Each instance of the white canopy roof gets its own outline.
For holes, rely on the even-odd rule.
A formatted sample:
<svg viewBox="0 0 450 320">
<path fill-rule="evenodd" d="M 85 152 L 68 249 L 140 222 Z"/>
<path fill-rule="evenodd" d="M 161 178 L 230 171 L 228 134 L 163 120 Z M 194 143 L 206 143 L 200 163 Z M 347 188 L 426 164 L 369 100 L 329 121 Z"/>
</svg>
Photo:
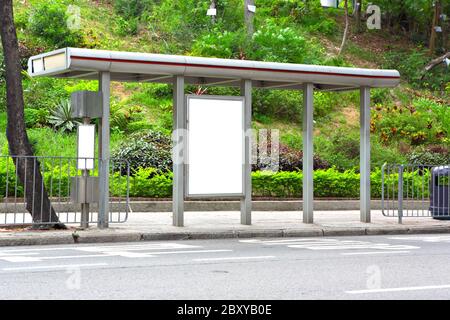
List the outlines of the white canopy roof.
<svg viewBox="0 0 450 320">
<path fill-rule="evenodd" d="M 239 86 L 242 79 L 252 80 L 254 87 L 264 88 L 301 89 L 303 83 L 313 83 L 318 90 L 328 90 L 332 91 L 356 89 L 362 86 L 373 87 L 394 87 L 399 84 L 401 74 L 396 70 L 385 70 L 326 66 L 225 59 L 126 52 L 72 48 L 65 48 L 31 57 L 28 62 L 28 71 L 31 76 L 49 76 L 63 78 L 98 79 L 98 71 L 110 72 L 112 81 L 147 82 L 172 83 L 174 75 L 183 75 L 187 84 L 230 86 Z"/>
</svg>

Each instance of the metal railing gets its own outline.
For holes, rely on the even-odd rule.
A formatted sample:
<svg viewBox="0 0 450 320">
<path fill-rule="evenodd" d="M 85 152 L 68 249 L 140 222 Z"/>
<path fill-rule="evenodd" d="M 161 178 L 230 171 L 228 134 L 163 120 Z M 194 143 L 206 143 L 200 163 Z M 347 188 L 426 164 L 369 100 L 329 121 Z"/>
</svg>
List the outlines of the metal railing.
<svg viewBox="0 0 450 320">
<path fill-rule="evenodd" d="M 0 226 L 41 225 L 52 225 L 58 222 L 65 224 L 80 224 L 82 219 L 81 209 L 82 205 L 75 198 L 79 193 L 79 188 L 84 187 L 86 197 L 90 199 L 89 213 L 86 223 L 96 223 L 98 219 L 98 203 L 95 199 L 98 192 L 98 184 L 94 183 L 98 175 L 98 169 L 103 160 L 66 157 L 36 156 L 0 156 Z M 130 210 L 129 197 L 130 170 L 127 162 L 109 159 L 110 175 L 110 202 L 109 223 L 122 223 L 126 221 Z M 93 162 L 93 169 L 88 171 L 90 179 L 94 184 L 89 189 L 79 183 L 87 176 L 86 170 L 77 170 L 80 161 Z M 46 202 L 47 196 L 50 202 Z"/>
<path fill-rule="evenodd" d="M 384 164 L 382 167 L 382 212 L 384 216 L 391 217 L 397 217 L 400 224 L 405 217 L 432 217 L 436 219 L 450 219 L 449 201 L 450 197 L 450 165 L 436 166 L 432 165 L 412 164 Z"/>
</svg>

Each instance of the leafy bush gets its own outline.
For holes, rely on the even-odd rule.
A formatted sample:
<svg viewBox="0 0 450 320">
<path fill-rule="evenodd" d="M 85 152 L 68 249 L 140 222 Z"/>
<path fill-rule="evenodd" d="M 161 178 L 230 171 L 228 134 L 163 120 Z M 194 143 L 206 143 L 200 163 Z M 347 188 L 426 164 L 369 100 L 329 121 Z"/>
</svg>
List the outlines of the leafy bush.
<svg viewBox="0 0 450 320">
<path fill-rule="evenodd" d="M 348 130 L 338 129 L 328 137 L 317 137 L 315 140 L 316 144 L 316 152 L 332 166 L 335 166 L 338 170 L 343 171 L 349 169 L 359 167 L 359 154 L 360 156 L 359 136 L 358 132 L 349 132 Z"/>
<path fill-rule="evenodd" d="M 430 57 L 425 49 L 420 48 L 408 51 L 390 51 L 385 54 L 383 66 L 385 68 L 397 69 L 400 73 L 403 79 L 405 79 L 412 85 L 417 88 L 427 88 L 436 91 L 445 90 L 445 86 L 450 80 L 450 73 L 448 73 L 443 63 L 440 67 L 435 68 L 429 72 L 423 73 L 423 69 L 429 61 Z"/>
<path fill-rule="evenodd" d="M 27 128 L 37 128 L 47 126 L 49 123 L 48 118 L 49 120 L 50 112 L 46 109 L 36 109 L 26 108 L 24 113 L 25 119 L 25 123 Z"/>
<path fill-rule="evenodd" d="M 428 99 L 424 98 L 414 99 L 411 105 L 407 106 L 397 105 L 377 105 L 373 116 L 372 127 L 372 132 L 378 132 L 382 142 L 386 144 L 391 141 L 398 141 L 402 140 L 414 145 L 442 143 L 447 138 L 450 131 L 450 108 Z"/>
<path fill-rule="evenodd" d="M 180 1 L 162 0 L 157 5 L 153 7 L 147 20 L 148 26 L 156 40 L 165 39 L 164 44 L 167 50 L 173 53 L 185 53 L 191 46 L 193 41 L 198 38 L 200 34 L 207 30 L 211 25 L 211 18 L 205 14 L 210 4 L 208 1 L 188 0 Z M 231 27 L 226 29 L 233 30 Z M 229 0 L 225 2 L 231 2 Z M 229 8 L 233 10 L 235 8 Z"/>
<path fill-rule="evenodd" d="M 83 41 L 82 33 L 80 31 L 70 30 L 67 24 L 68 16 L 66 12 L 67 8 L 65 5 L 57 2 L 39 2 L 35 4 L 29 20 L 29 30 L 31 34 L 42 39 L 50 46 L 55 48 L 80 46 Z"/>
<path fill-rule="evenodd" d="M 152 9 L 151 8 L 154 2 L 153 0 L 113 0 L 114 10 L 119 14 L 126 19 L 134 19 L 139 18 L 145 15 L 148 15 L 148 11 Z"/>
<path fill-rule="evenodd" d="M 37 78 L 24 78 L 23 82 L 24 90 L 24 100 L 26 108 L 39 109 L 46 109 L 50 110 L 53 105 L 57 102 L 61 100 L 69 98 L 68 92 L 65 90 L 64 81 L 48 77 L 39 77 Z"/>
<path fill-rule="evenodd" d="M 302 194 L 302 183 L 303 175 L 301 171 L 285 172 L 257 171 L 252 173 L 252 196 L 260 197 L 300 198 Z M 314 197 L 359 198 L 359 190 L 360 176 L 355 170 L 339 171 L 334 168 L 323 170 L 314 170 Z M 166 198 L 172 195 L 173 172 L 161 172 L 155 168 L 139 168 L 134 169 L 129 179 L 129 195 L 134 197 Z M 41 166 L 44 170 L 44 183 L 47 189 L 52 190 L 51 195 L 67 197 L 70 177 L 76 175 L 75 161 L 71 166 L 64 164 L 60 167 L 49 161 L 41 162 Z M 15 180 L 15 169 L 13 161 L 9 158 L 0 157 L 0 197 L 4 197 L 6 193 L 6 179 L 8 179 L 8 195 L 13 196 L 15 191 L 13 186 L 18 185 L 18 197 L 23 196 L 23 189 L 19 182 Z M 414 194 L 420 197 L 422 191 L 425 198 L 429 196 L 428 187 L 421 190 L 416 187 L 431 178 L 428 170 L 418 171 L 404 173 L 404 192 L 410 194 L 415 187 Z M 127 186 L 127 179 L 118 170 L 111 173 L 110 178 L 110 188 L 111 196 L 125 196 Z M 371 197 L 376 198 L 381 198 L 381 170 L 377 168 L 371 171 Z M 385 181 L 396 192 L 398 185 L 398 172 L 385 175 Z"/>
<path fill-rule="evenodd" d="M 254 60 L 296 63 L 304 63 L 306 59 L 306 39 L 300 35 L 296 31 L 289 27 L 283 28 L 270 21 L 254 33 L 252 40 L 252 49 L 249 53 L 249 57 Z"/>
<path fill-rule="evenodd" d="M 223 58 L 238 58 L 242 47 L 244 38 L 243 39 L 244 32 L 240 31 L 236 32 L 231 32 L 226 30 L 222 32 L 222 31 L 215 27 L 211 32 L 204 35 L 195 41 L 192 50 L 192 54 L 200 56 Z"/>
<path fill-rule="evenodd" d="M 270 116 L 279 119 L 284 119 L 299 122 L 301 121 L 302 109 L 302 92 L 286 90 L 271 90 L 255 89 L 253 92 L 253 97 L 252 106 L 255 117 L 266 116 Z"/>
<path fill-rule="evenodd" d="M 144 116 L 143 113 L 143 108 L 139 106 L 131 106 L 125 107 L 121 104 L 114 102 L 110 106 L 111 119 L 110 117 L 111 126 L 112 130 L 115 130 L 125 132 L 132 132 L 141 127 L 141 125 L 129 126 L 134 122 L 141 122 Z"/>
<path fill-rule="evenodd" d="M 154 168 L 160 172 L 169 172 L 172 168 L 171 145 L 171 138 L 158 131 L 148 130 L 146 132 L 133 134 L 125 141 L 112 153 L 112 157 L 120 161 L 126 161 L 129 163 L 130 167 L 133 172 L 139 168 Z"/>
<path fill-rule="evenodd" d="M 445 165 L 450 164 L 450 152 L 446 147 L 442 146 L 431 146 L 427 148 L 420 148 L 413 151 L 407 155 L 408 163 L 415 164 L 441 165 Z"/>
<path fill-rule="evenodd" d="M 280 143 L 278 148 L 279 158 L 279 163 L 278 170 L 281 171 L 289 172 L 301 170 L 303 166 L 303 153 L 301 150 L 288 147 L 288 146 Z M 260 154 L 260 149 L 261 147 L 265 148 L 264 144 L 258 144 L 257 153 L 258 151 L 258 162 L 252 165 L 252 171 L 265 170 L 270 170 L 270 154 L 275 151 L 272 150 L 270 140 L 267 147 L 267 159 Z M 325 160 L 321 159 L 318 155 L 314 155 L 313 161 L 313 165 L 314 169 L 325 169 L 331 167 Z"/>
<path fill-rule="evenodd" d="M 71 105 L 70 100 L 61 100 L 55 107 L 51 112 L 50 116 L 48 116 L 48 122 L 53 125 L 54 128 L 64 132 L 66 131 L 71 132 L 75 129 L 77 125 L 82 123 L 80 121 L 72 116 L 72 109 Z"/>
</svg>

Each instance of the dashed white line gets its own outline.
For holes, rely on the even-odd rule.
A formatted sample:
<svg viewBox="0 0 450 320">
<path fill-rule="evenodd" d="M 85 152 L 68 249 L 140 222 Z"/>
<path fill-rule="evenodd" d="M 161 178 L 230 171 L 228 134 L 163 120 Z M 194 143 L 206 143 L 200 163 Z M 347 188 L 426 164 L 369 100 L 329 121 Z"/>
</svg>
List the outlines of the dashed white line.
<svg viewBox="0 0 450 320">
<path fill-rule="evenodd" d="M 355 290 L 349 291 L 345 291 L 346 293 L 351 294 L 357 294 L 376 293 L 391 292 L 412 291 L 424 290 L 443 289 L 450 289 L 450 285 L 437 285 L 433 286 L 427 286 L 405 287 L 393 288 L 377 289 Z"/>
<path fill-rule="evenodd" d="M 3 271 L 11 271 L 30 270 L 48 269 L 69 268 L 78 268 L 85 267 L 100 266 L 104 266 L 109 265 L 106 263 L 94 263 L 90 264 L 78 264 L 58 265 L 53 265 L 39 266 L 19 267 L 2 268 Z"/>
<path fill-rule="evenodd" d="M 249 256 L 245 257 L 229 257 L 211 258 L 203 258 L 193 259 L 193 261 L 199 261 L 197 262 L 206 261 L 216 261 L 235 260 L 241 260 L 260 259 L 272 259 L 276 257 L 274 256 Z"/>
<path fill-rule="evenodd" d="M 187 254 L 194 253 L 207 253 L 226 252 L 230 252 L 234 250 L 228 249 L 218 249 L 216 250 L 194 250 L 178 251 L 174 251 L 156 252 L 152 252 L 149 254 L 154 255 L 175 254 L 180 254 L 189 253 Z"/>
<path fill-rule="evenodd" d="M 376 252 L 351 252 L 341 253 L 341 255 L 349 256 L 352 255 L 368 255 L 385 254 L 391 254 L 406 253 L 410 253 L 410 251 L 380 251 Z"/>
</svg>

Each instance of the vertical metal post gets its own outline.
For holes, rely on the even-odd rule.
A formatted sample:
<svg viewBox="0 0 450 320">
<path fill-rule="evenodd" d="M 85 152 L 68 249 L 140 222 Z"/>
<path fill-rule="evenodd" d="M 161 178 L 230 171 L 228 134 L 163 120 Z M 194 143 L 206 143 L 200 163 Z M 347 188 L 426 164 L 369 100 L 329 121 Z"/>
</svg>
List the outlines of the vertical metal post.
<svg viewBox="0 0 450 320">
<path fill-rule="evenodd" d="M 90 207 L 89 203 L 81 203 L 81 215 L 80 222 L 81 220 L 80 227 L 83 228 L 88 228 L 89 226 L 89 215 Z M 82 172 L 84 184 L 84 196 L 85 202 L 88 197 L 87 193 L 88 187 L 88 182 L 89 170 L 85 169 L 83 169 Z M 86 125 L 90 124 L 90 118 L 86 117 L 84 118 L 83 119 L 83 124 Z M 85 168 L 86 168 L 86 164 L 88 160 L 89 159 L 84 159 L 85 163 Z"/>
<path fill-rule="evenodd" d="M 184 224 L 184 207 L 185 185 L 185 160 L 186 126 L 186 113 L 184 91 L 184 86 L 185 82 L 183 76 L 177 76 L 174 78 L 173 93 L 173 143 L 173 149 L 172 153 L 173 165 L 173 225 L 181 228 Z"/>
<path fill-rule="evenodd" d="M 370 223 L 371 221 L 370 201 L 371 193 L 370 189 L 371 185 L 370 178 L 370 105 L 370 87 L 361 87 L 360 90 L 360 221 L 366 223 Z"/>
<path fill-rule="evenodd" d="M 403 180 L 404 166 L 402 165 L 399 166 L 398 177 L 398 223 L 401 224 L 402 224 L 403 212 Z"/>
<path fill-rule="evenodd" d="M 303 223 L 313 223 L 313 181 L 313 90 L 314 88 L 312 83 L 305 83 L 303 91 Z"/>
<path fill-rule="evenodd" d="M 99 88 L 103 95 L 102 104 L 101 133 L 100 152 L 102 157 L 99 166 L 99 202 L 98 225 L 99 228 L 108 228 L 109 222 L 109 165 L 110 151 L 109 147 L 110 139 L 110 127 L 109 123 L 110 111 L 110 72 L 101 72 L 100 74 L 101 82 L 100 80 L 101 87 Z"/>
<path fill-rule="evenodd" d="M 98 157 L 97 155 L 98 161 L 98 166 L 100 166 L 100 161 L 102 158 L 102 152 L 101 148 L 102 144 L 102 122 L 99 118 L 97 131 L 98 137 Z M 99 73 L 98 86 L 98 91 L 102 92 L 102 73 Z"/>
<path fill-rule="evenodd" d="M 245 138 L 244 147 L 243 179 L 243 191 L 244 195 L 242 199 L 240 204 L 241 218 L 241 224 L 246 225 L 251 225 L 252 195 L 251 166 L 251 151 L 250 149 L 252 145 L 251 123 L 252 111 L 252 80 L 242 80 L 241 85 L 241 95 L 245 97 L 244 114 L 244 134 Z"/>
</svg>

